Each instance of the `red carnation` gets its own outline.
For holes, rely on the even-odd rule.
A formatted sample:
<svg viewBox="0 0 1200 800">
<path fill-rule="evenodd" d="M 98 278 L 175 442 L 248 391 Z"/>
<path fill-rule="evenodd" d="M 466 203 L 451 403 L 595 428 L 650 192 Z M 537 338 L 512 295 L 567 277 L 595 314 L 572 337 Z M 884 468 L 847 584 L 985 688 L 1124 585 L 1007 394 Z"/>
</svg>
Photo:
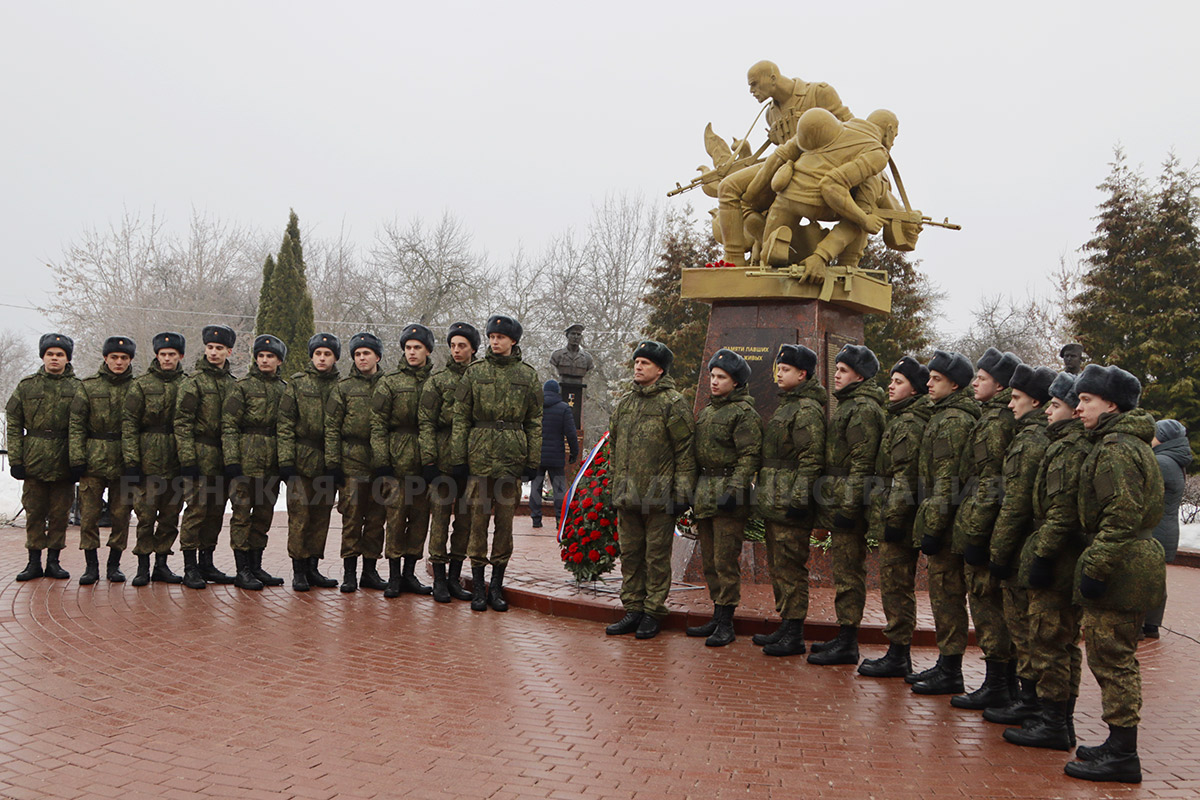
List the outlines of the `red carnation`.
<svg viewBox="0 0 1200 800">
<path fill-rule="evenodd" d="M 603 518 L 599 520 L 599 522 L 601 526 L 607 526 L 611 524 L 610 520 L 607 518 Z"/>
<path fill-rule="evenodd" d="M 571 543 L 568 548 L 568 552 L 574 553 L 578 551 L 579 547 L 578 543 Z"/>
<path fill-rule="evenodd" d="M 595 474 L 591 468 L 588 468 L 588 469 L 584 471 L 584 476 L 587 477 L 591 477 Z"/>
<path fill-rule="evenodd" d="M 587 521 L 596 521 L 599 517 L 598 512 L 592 511 L 587 514 Z"/>
<path fill-rule="evenodd" d="M 577 564 L 582 562 L 584 556 L 582 552 L 575 552 L 571 558 L 572 561 Z"/>
<path fill-rule="evenodd" d="M 600 487 L 596 487 L 593 491 L 593 495 L 595 496 L 599 496 L 602 492 L 602 488 Z"/>
<path fill-rule="evenodd" d="M 600 553 L 596 550 L 589 550 L 588 557 L 592 562 L 598 562 L 600 559 Z"/>
<path fill-rule="evenodd" d="M 561 560 L 565 562 L 568 558 L 568 553 L 565 549 L 560 551 Z"/>
<path fill-rule="evenodd" d="M 605 550 L 608 555 L 614 557 L 617 555 L 617 548 L 613 545 L 605 545 Z M 565 552 L 563 557 L 566 558 Z"/>
<path fill-rule="evenodd" d="M 619 541 L 619 532 L 614 530 L 612 537 L 614 541 Z"/>
<path fill-rule="evenodd" d="M 586 509 L 592 506 L 593 500 L 590 496 L 583 499 L 581 504 L 581 508 Z"/>
</svg>

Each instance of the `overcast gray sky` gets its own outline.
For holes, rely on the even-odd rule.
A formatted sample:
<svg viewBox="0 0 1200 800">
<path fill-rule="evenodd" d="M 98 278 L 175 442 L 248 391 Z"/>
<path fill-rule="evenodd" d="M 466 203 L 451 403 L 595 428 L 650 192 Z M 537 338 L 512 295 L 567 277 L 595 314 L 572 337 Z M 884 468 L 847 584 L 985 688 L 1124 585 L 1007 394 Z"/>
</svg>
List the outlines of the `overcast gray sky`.
<svg viewBox="0 0 1200 800">
<path fill-rule="evenodd" d="M 343 224 L 365 245 L 383 220 L 456 214 L 494 259 L 502 261 L 520 242 L 535 251 L 564 228 L 585 226 L 593 203 L 608 193 L 630 192 L 703 211 L 715 203 L 697 192 L 668 200 L 663 193 L 705 161 L 701 131 L 709 121 L 723 135 L 742 135 L 758 108 L 746 90 L 745 70 L 758 59 L 774 59 L 786 75 L 830 82 L 857 116 L 883 106 L 898 113 L 902 131 L 893 152 L 915 207 L 963 224 L 962 232 L 927 229 L 915 254 L 948 295 L 942 329 L 961 332 L 981 294 L 1046 289 L 1043 275 L 1088 238 L 1114 143 L 1152 176 L 1171 147 L 1188 164 L 1200 157 L 1200 98 L 1195 37 L 1200 25 L 1200 2 L 825 3 L 637 2 L 568 3 L 152 2 L 7 2 L 0 9 L 1 109 L 0 232 L 4 303 L 42 303 L 53 281 L 44 266 L 87 226 L 104 227 L 129 211 L 165 214 L 171 227 L 183 229 L 193 208 L 270 231 L 281 230 L 292 206 L 309 235 L 334 235 Z M 0 324 L 33 334 L 45 324 L 36 313 L 0 307 Z"/>
</svg>

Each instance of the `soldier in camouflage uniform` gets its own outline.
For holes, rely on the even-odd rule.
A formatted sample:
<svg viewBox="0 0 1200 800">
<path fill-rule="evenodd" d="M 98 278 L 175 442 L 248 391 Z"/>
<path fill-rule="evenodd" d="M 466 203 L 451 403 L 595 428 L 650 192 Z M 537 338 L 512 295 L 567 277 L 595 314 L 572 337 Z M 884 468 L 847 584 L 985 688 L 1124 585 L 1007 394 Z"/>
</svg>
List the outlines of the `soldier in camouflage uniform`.
<svg viewBox="0 0 1200 800">
<path fill-rule="evenodd" d="M 1077 761 L 1064 766 L 1068 776 L 1096 781 L 1140 782 L 1142 775 L 1137 750 L 1137 731 L 1140 723 L 1141 679 L 1136 650 L 1142 615 L 1165 597 L 1165 553 L 1151 533 L 1164 512 L 1164 486 L 1161 471 L 1150 445 L 1155 433 L 1153 416 L 1137 408 L 1142 386 L 1136 377 L 1116 366 L 1102 367 L 1088 364 L 1075 383 L 1079 413 L 1093 446 L 1081 468 L 1078 502 L 1081 524 L 1088 543 L 1078 561 L 1076 571 L 1076 599 L 1082 606 L 1088 665 L 1101 690 L 1103 720 L 1109 727 L 1109 738 L 1100 746 L 1076 748 Z"/>
<path fill-rule="evenodd" d="M 883 630 L 889 641 L 889 649 L 882 658 L 863 660 L 857 672 L 870 677 L 904 677 L 911 672 L 911 639 L 916 626 L 915 575 L 920 552 L 913 540 L 913 525 L 919 496 L 918 475 L 921 438 L 933 410 L 928 397 L 929 370 L 911 356 L 905 355 L 892 368 L 888 389 L 888 420 L 879 446 L 875 473 L 879 480 L 871 495 L 869 514 L 870 538 L 880 542 L 879 548 L 881 597 L 887 623 Z"/>
<path fill-rule="evenodd" d="M 59 557 L 64 545 L 69 512 L 74 499 L 74 483 L 70 466 L 68 447 L 69 410 L 81 386 L 72 369 L 73 341 L 62 333 L 48 333 L 39 340 L 39 355 L 44 364 L 37 372 L 22 379 L 7 403 L 8 451 L 11 473 L 15 479 L 23 481 L 22 500 L 26 515 L 26 547 L 29 551 L 28 565 L 17 577 L 18 582 L 46 576 L 57 579 L 67 579 L 70 575 L 60 566 Z M 47 550 L 46 567 L 42 568 L 41 555 L 43 549 Z"/>
<path fill-rule="evenodd" d="M 762 422 L 746 386 L 752 369 L 741 356 L 727 349 L 719 349 L 709 361 L 711 398 L 698 415 L 695 434 L 695 451 L 698 471 L 693 511 L 700 546 L 703 571 L 714 608 L 713 618 L 707 624 L 686 628 L 687 636 L 706 637 L 706 647 L 726 646 L 734 641 L 733 615 L 740 600 L 740 559 L 753 482 L 761 460 L 762 442 Z"/>
<path fill-rule="evenodd" d="M 264 334 L 255 338 L 252 351 L 254 362 L 245 377 L 237 381 L 228 394 L 223 408 L 222 425 L 223 454 L 231 504 L 230 537 L 237 568 L 234 585 L 257 592 L 266 586 L 282 586 L 285 580 L 268 574 L 262 567 L 262 560 L 279 490 L 277 447 L 277 416 L 286 385 L 278 373 L 287 353 L 286 345 L 275 336 Z"/>
<path fill-rule="evenodd" d="M 913 692 L 920 694 L 955 694 L 963 691 L 962 658 L 967 644 L 969 624 L 966 605 L 966 590 L 962 558 L 950 545 L 960 487 L 958 456 L 964 449 L 981 410 L 969 392 L 974 369 L 962 354 L 937 350 L 928 365 L 930 376 L 928 387 L 933 413 L 922 435 L 918 473 L 919 485 L 923 491 L 913 529 L 913 540 L 927 557 L 929 590 L 939 654 L 936 664 L 928 669 L 905 676 Z"/>
<path fill-rule="evenodd" d="M 133 552 L 138 557 L 138 570 L 131 584 L 140 588 L 151 581 L 178 584 L 183 578 L 170 570 L 167 559 L 177 535 L 183 501 L 174 425 L 178 391 L 186 375 L 180 362 L 185 352 L 185 341 L 183 335 L 173 332 L 164 332 L 153 337 L 152 344 L 155 355 L 147 372 L 134 379 L 128 391 L 122 424 L 122 444 L 126 478 L 138 485 L 135 491 L 134 510 L 138 520 L 136 541 Z M 150 567 L 150 554 L 156 556 L 152 573 Z"/>
<path fill-rule="evenodd" d="M 490 344 L 486 357 L 469 366 L 456 392 L 451 446 L 454 478 L 461 479 L 468 476 L 467 497 L 471 512 L 471 533 L 467 550 L 472 562 L 473 593 L 471 607 L 474 611 L 508 610 L 502 591 L 504 574 L 512 551 L 512 520 L 521 495 L 521 481 L 532 481 L 540 459 L 541 443 L 542 392 L 536 371 L 522 361 L 519 344 L 523 327 L 512 317 L 493 315 L 485 328 Z M 495 520 L 490 560 L 487 547 L 488 520 L 494 515 Z M 489 561 L 492 567 L 491 582 L 484 588 L 484 570 Z"/>
<path fill-rule="evenodd" d="M 450 441 L 452 432 L 454 395 L 468 366 L 474 362 L 480 341 L 478 331 L 468 323 L 456 322 L 451 325 L 447 337 L 451 358 L 443 369 L 433 373 L 423 389 L 418 417 L 423 474 L 430 487 L 431 522 L 429 540 L 429 553 L 434 575 L 433 596 L 436 602 L 448 603 L 451 599 L 470 600 L 472 595 L 461 584 L 461 571 L 466 555 L 470 531 L 470 510 L 466 504 L 465 487 L 451 475 Z"/>
<path fill-rule="evenodd" d="M 383 481 L 385 501 L 388 508 L 385 545 L 385 554 L 389 562 L 389 580 L 383 596 L 393 598 L 405 592 L 423 595 L 432 594 L 432 588 L 420 582 L 415 573 L 416 563 L 422 558 L 429 525 L 429 494 L 424 475 L 419 443 L 418 415 L 422 393 L 432 371 L 430 358 L 434 344 L 433 333 L 424 325 L 408 324 L 402 333 L 400 343 L 403 353 L 400 366 L 380 380 L 373 396 L 371 430 L 374 479 Z"/>
<path fill-rule="evenodd" d="M 280 477 L 286 485 L 288 514 L 288 552 L 293 564 L 292 588 L 296 591 L 308 591 L 311 587 L 332 588 L 338 585 L 336 580 L 322 574 L 318 567 L 324 551 L 337 490 L 325 462 L 325 406 L 339 378 L 337 364 L 341 351 L 340 340 L 334 334 L 322 332 L 311 337 L 308 343 L 310 362 L 305 371 L 292 375 L 281 399 L 277 423 L 277 445 Z"/>
<path fill-rule="evenodd" d="M 818 496 L 822 502 L 817 526 L 828 530 L 831 538 L 830 551 L 836 591 L 835 610 L 840 629 L 836 639 L 814 645 L 807 662 L 818 665 L 857 664 L 859 656 L 857 632 L 864 611 L 866 595 L 866 520 L 867 497 L 885 424 L 884 393 L 872 380 L 878 372 L 879 364 L 875 354 L 866 346 L 846 345 L 836 356 L 837 368 L 834 377 L 834 396 L 839 402 L 827 426 L 824 486 Z"/>
<path fill-rule="evenodd" d="M 383 373 L 378 366 L 382 356 L 382 343 L 374 334 L 362 331 L 350 338 L 349 349 L 354 362 L 349 375 L 338 382 L 330 393 L 325 416 L 325 459 L 327 468 L 339 487 L 338 509 L 342 519 L 341 555 L 344 567 L 344 577 L 340 588 L 345 594 L 358 590 L 357 562 L 359 555 L 363 557 L 361 584 L 364 589 L 385 590 L 387 585 L 377 573 L 376 562 L 382 555 L 386 509 L 371 480 L 372 466 L 370 434 L 372 394 Z"/>
<path fill-rule="evenodd" d="M 961 457 L 960 476 L 964 489 L 964 497 L 954 523 L 952 548 L 963 556 L 972 622 L 985 663 L 986 671 L 984 682 L 978 689 L 950 699 L 954 707 L 977 710 L 1008 705 L 1015 693 L 1016 673 L 1015 651 L 1005 620 L 1000 582 L 988 568 L 990 538 L 1003 496 L 1003 474 L 1004 458 L 1016 429 L 1016 423 L 1009 406 L 1011 391 L 1008 386 L 1019 359 L 1016 355 L 989 348 L 976 364 L 977 373 L 973 385 L 976 400 L 982 404 L 982 413 L 972 432 Z"/>
<path fill-rule="evenodd" d="M 123 479 L 124 465 L 121 449 L 121 424 L 127 393 L 133 377 L 132 360 L 136 352 L 136 345 L 130 337 L 116 336 L 107 338 L 102 348 L 103 362 L 96 375 L 84 380 L 71 405 L 69 447 L 72 476 L 79 480 L 80 516 L 80 547 L 84 552 L 86 566 L 79 585 L 95 584 L 99 577 L 97 550 L 100 545 L 99 523 L 103 508 L 103 496 L 107 493 L 111 524 L 108 540 L 109 554 L 106 573 L 109 581 L 122 582 L 126 579 L 120 568 L 121 553 L 126 548 L 133 500 L 132 487 Z"/>
<path fill-rule="evenodd" d="M 229 357 L 236 342 L 236 333 L 226 325 L 207 325 L 202 330 L 203 352 L 196 362 L 195 371 L 181 381 L 175 410 L 175 438 L 179 456 L 181 474 L 185 482 L 185 508 L 180 529 L 180 546 L 183 552 L 185 567 L 183 584 L 190 588 L 203 589 L 207 582 L 230 585 L 234 580 L 214 565 L 214 556 L 228 495 L 224 472 L 221 419 L 224 402 L 236 379 L 230 370 Z"/>
<path fill-rule="evenodd" d="M 626 613 L 620 620 L 606 627 L 606 636 L 634 633 L 639 640 L 653 638 L 660 631 L 660 620 L 668 614 L 665 604 L 671 583 L 671 552 L 677 515 L 688 508 L 695 484 L 694 423 L 690 407 L 668 375 L 674 356 L 664 344 L 646 339 L 633 352 L 633 387 L 619 399 L 610 421 L 610 484 L 613 506 L 617 511 L 622 579 L 620 598 Z"/>
<path fill-rule="evenodd" d="M 824 469 L 826 389 L 815 375 L 817 354 L 803 345 L 782 344 L 776 358 L 776 382 L 780 390 L 780 403 L 764 428 L 762 458 L 758 476 L 756 499 L 758 513 L 764 519 L 767 556 L 776 608 L 783 622 L 772 634 L 756 634 L 752 641 L 772 657 L 804 654 L 803 626 L 807 615 L 809 594 L 807 561 L 814 518 L 813 487 Z"/>
</svg>

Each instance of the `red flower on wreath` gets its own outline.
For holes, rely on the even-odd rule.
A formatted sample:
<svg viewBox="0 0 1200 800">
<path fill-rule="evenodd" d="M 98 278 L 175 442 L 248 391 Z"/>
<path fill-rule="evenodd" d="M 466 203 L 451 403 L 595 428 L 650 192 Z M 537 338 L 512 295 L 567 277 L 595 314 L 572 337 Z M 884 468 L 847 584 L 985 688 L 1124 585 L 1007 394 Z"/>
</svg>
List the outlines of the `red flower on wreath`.
<svg viewBox="0 0 1200 800">
<path fill-rule="evenodd" d="M 600 559 L 600 553 L 594 549 L 589 551 L 588 556 L 589 559 L 594 562 L 598 562 Z"/>
<path fill-rule="evenodd" d="M 601 526 L 606 526 L 610 525 L 610 520 L 607 518 L 603 518 L 599 520 L 599 522 Z"/>
<path fill-rule="evenodd" d="M 594 521 L 598 519 L 599 515 L 594 511 L 590 511 L 587 515 L 587 521 Z"/>
<path fill-rule="evenodd" d="M 584 557 L 582 552 L 577 552 L 572 555 L 571 560 L 577 564 L 582 562 Z"/>
<path fill-rule="evenodd" d="M 617 548 L 613 545 L 605 545 L 605 551 L 609 556 L 614 557 L 617 555 Z M 564 555 L 564 561 L 565 559 L 565 553 Z"/>
<path fill-rule="evenodd" d="M 565 562 L 568 558 L 568 551 L 566 550 L 562 550 L 561 552 L 560 550 L 561 560 Z"/>
<path fill-rule="evenodd" d="M 586 509 L 593 505 L 593 497 L 587 497 L 582 500 L 581 504 L 581 508 Z"/>
</svg>

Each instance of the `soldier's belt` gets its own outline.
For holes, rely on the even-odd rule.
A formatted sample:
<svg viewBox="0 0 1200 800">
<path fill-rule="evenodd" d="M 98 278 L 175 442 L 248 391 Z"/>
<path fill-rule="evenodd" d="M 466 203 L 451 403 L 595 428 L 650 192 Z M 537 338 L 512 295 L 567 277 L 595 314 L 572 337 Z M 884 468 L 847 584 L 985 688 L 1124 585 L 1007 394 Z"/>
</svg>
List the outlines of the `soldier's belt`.
<svg viewBox="0 0 1200 800">
<path fill-rule="evenodd" d="M 419 435 L 419 430 L 417 426 L 409 425 L 401 425 L 388 428 L 390 433 L 398 433 L 408 435 Z"/>
<path fill-rule="evenodd" d="M 369 446 L 370 444 L 369 438 L 343 435 L 342 438 L 343 443 L 346 443 L 364 446 Z"/>
<path fill-rule="evenodd" d="M 67 432 L 63 431 L 59 431 L 42 429 L 28 429 L 24 432 L 27 436 L 45 439 L 67 439 Z"/>
<path fill-rule="evenodd" d="M 504 430 L 510 430 L 519 431 L 524 429 L 522 423 L 514 422 L 489 421 L 475 423 L 475 427 L 483 429 Z"/>
<path fill-rule="evenodd" d="M 167 425 L 147 426 L 143 426 L 141 430 L 142 433 L 166 434 L 173 434 L 174 432 L 173 424 L 165 424 Z"/>
<path fill-rule="evenodd" d="M 276 429 L 273 425 L 269 427 L 241 427 L 241 434 L 250 434 L 266 436 L 276 436 Z"/>
<path fill-rule="evenodd" d="M 92 440 L 107 441 L 121 441 L 121 433 L 96 433 L 94 434 L 90 434 L 88 438 Z"/>
<path fill-rule="evenodd" d="M 195 436 L 194 439 L 195 443 L 202 444 L 219 449 L 223 446 L 220 437 L 202 436 Z"/>
<path fill-rule="evenodd" d="M 701 475 L 709 477 L 732 477 L 735 473 L 735 468 L 701 468 L 699 471 Z"/>
<path fill-rule="evenodd" d="M 790 459 L 764 458 L 761 465 L 763 468 L 786 469 L 798 467 L 798 462 Z"/>
<path fill-rule="evenodd" d="M 319 451 L 324 451 L 324 439 L 308 438 L 296 438 L 296 443 L 304 445 Z"/>
<path fill-rule="evenodd" d="M 833 477 L 848 477 L 851 475 L 849 468 L 843 467 L 835 467 L 827 466 L 824 471 L 825 475 Z"/>
</svg>

